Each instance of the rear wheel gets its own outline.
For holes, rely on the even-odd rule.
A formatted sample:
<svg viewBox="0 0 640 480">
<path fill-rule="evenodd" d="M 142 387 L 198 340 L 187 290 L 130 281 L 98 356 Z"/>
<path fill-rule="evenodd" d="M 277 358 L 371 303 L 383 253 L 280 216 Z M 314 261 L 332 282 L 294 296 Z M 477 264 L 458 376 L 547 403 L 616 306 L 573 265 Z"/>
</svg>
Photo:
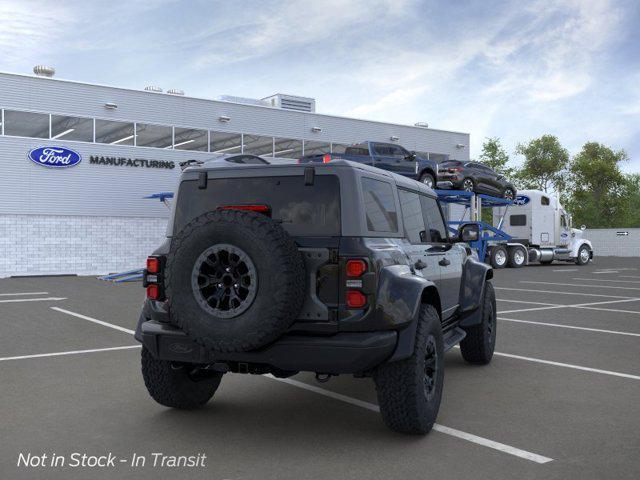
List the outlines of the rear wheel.
<svg viewBox="0 0 640 480">
<path fill-rule="evenodd" d="M 586 245 L 582 245 L 579 250 L 576 259 L 576 264 L 579 265 L 585 265 L 590 262 L 591 257 L 590 250 L 588 246 Z"/>
<path fill-rule="evenodd" d="M 507 251 L 505 247 L 501 245 L 497 245 L 493 247 L 491 247 L 490 262 L 493 268 L 497 269 L 504 268 L 507 264 L 508 260 L 508 256 Z"/>
<path fill-rule="evenodd" d="M 519 247 L 510 247 L 508 251 L 508 266 L 511 268 L 519 268 L 525 265 L 526 261 L 526 252 L 523 248 Z"/>
<path fill-rule="evenodd" d="M 475 364 L 488 364 L 491 360 L 493 356 L 495 347 L 497 323 L 496 304 L 495 293 L 491 283 L 488 280 L 485 284 L 482 306 L 482 320 L 480 324 L 465 329 L 467 334 L 460 344 L 461 352 L 463 357 L 467 362 Z"/>
<path fill-rule="evenodd" d="M 429 173 L 423 173 L 420 177 L 419 181 L 424 184 L 428 187 L 434 189 L 436 184 L 435 179 L 433 175 Z"/>
<path fill-rule="evenodd" d="M 141 358 L 142 373 L 147 390 L 153 399 L 160 404 L 168 407 L 180 409 L 193 409 L 202 407 L 211 399 L 219 386 L 223 374 L 204 370 L 197 365 L 185 363 L 173 362 L 157 359 L 143 346 Z"/>
<path fill-rule="evenodd" d="M 462 189 L 465 191 L 473 192 L 475 190 L 475 186 L 474 181 L 470 178 L 465 178 L 462 183 Z"/>
<path fill-rule="evenodd" d="M 444 347 L 440 319 L 435 307 L 423 303 L 420 313 L 413 354 L 406 359 L 382 365 L 375 370 L 373 377 L 376 387 L 382 418 L 388 427 L 399 432 L 413 434 L 427 434 L 431 429 L 436 419 L 442 395 L 444 376 Z"/>
</svg>

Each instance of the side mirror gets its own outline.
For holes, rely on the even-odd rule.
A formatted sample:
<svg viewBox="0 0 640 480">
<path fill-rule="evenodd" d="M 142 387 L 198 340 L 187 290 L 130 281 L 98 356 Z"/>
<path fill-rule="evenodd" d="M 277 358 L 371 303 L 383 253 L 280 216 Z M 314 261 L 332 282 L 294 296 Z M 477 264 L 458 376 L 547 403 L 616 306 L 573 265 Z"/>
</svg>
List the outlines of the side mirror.
<svg viewBox="0 0 640 480">
<path fill-rule="evenodd" d="M 407 155 L 404 156 L 405 160 L 410 161 L 414 161 L 416 159 L 416 155 L 415 152 L 411 152 Z"/>
<path fill-rule="evenodd" d="M 480 232 L 478 224 L 472 223 L 468 223 L 470 224 L 465 224 L 459 226 L 458 232 L 458 237 L 460 241 L 465 242 L 473 242 L 479 240 L 480 236 Z"/>
</svg>

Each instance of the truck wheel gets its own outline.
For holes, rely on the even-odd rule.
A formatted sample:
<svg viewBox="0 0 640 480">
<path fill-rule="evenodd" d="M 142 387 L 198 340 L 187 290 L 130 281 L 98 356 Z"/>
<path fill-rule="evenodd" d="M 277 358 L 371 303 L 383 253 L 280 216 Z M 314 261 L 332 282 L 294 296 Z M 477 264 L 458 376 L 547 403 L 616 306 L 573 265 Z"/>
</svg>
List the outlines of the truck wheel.
<svg viewBox="0 0 640 480">
<path fill-rule="evenodd" d="M 465 361 L 474 364 L 487 364 L 491 361 L 494 351 L 496 338 L 497 318 L 495 293 L 491 282 L 486 281 L 484 291 L 483 303 L 480 308 L 482 308 L 482 322 L 478 325 L 466 328 L 466 337 L 461 341 L 460 346 L 462 355 Z"/>
<path fill-rule="evenodd" d="M 160 404 L 168 407 L 180 409 L 194 409 L 204 406 L 212 397 L 216 391 L 221 381 L 223 373 L 207 372 L 199 378 L 194 375 L 194 365 L 167 361 L 156 359 L 143 345 L 141 359 L 142 373 L 147 390 L 153 399 Z"/>
<path fill-rule="evenodd" d="M 519 268 L 525 265 L 526 261 L 526 252 L 523 248 L 519 247 L 510 247 L 508 250 L 508 266 L 511 268 Z"/>
<path fill-rule="evenodd" d="M 434 189 L 436 184 L 435 179 L 433 175 L 429 173 L 423 173 L 420 177 L 419 181 L 424 184 L 428 187 Z"/>
<path fill-rule="evenodd" d="M 507 264 L 508 260 L 508 256 L 507 251 L 505 247 L 501 245 L 497 245 L 492 247 L 491 251 L 490 262 L 493 268 L 497 269 L 504 268 Z"/>
<path fill-rule="evenodd" d="M 306 291 L 305 266 L 295 243 L 279 224 L 264 215 L 253 212 L 234 210 L 218 210 L 203 214 L 189 223 L 173 240 L 166 264 L 165 284 L 171 322 L 183 330 L 198 343 L 209 349 L 219 352 L 235 352 L 251 350 L 267 344 L 282 335 L 294 321 L 302 306 Z"/>
<path fill-rule="evenodd" d="M 585 265 L 589 262 L 591 258 L 590 254 L 590 250 L 588 246 L 586 245 L 582 245 L 579 250 L 576 258 L 575 263 L 580 266 Z"/>
<path fill-rule="evenodd" d="M 413 355 L 406 359 L 382 365 L 375 370 L 373 376 L 376 387 L 380 411 L 384 422 L 391 429 L 399 432 L 413 434 L 427 434 L 431 429 L 436 419 L 442 395 L 444 376 L 444 347 L 440 319 L 435 307 L 423 303 L 420 312 Z"/>
</svg>

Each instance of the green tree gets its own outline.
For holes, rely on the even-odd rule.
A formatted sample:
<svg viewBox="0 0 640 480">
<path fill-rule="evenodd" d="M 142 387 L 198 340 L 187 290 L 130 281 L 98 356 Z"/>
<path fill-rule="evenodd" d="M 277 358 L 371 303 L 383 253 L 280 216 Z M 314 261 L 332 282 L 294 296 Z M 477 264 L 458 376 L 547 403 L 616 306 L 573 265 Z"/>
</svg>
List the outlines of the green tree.
<svg viewBox="0 0 640 480">
<path fill-rule="evenodd" d="M 621 172 L 619 164 L 627 160 L 627 154 L 622 150 L 615 151 L 605 145 L 595 142 L 588 142 L 583 146 L 581 151 L 573 158 L 569 169 L 570 175 L 569 189 L 570 197 L 568 203 L 570 210 L 573 214 L 576 225 L 584 224 L 592 228 L 628 226 L 630 207 L 630 192 L 637 187 L 640 180 L 636 178 L 628 178 Z"/>
<path fill-rule="evenodd" d="M 517 180 L 521 187 L 527 188 L 538 189 L 548 192 L 552 190 L 562 191 L 566 184 L 567 169 L 569 162 L 569 154 L 554 135 L 544 135 L 525 144 L 519 144 L 516 149 L 516 153 L 525 156 L 524 164 L 517 174 Z"/>
<path fill-rule="evenodd" d="M 625 194 L 628 199 L 628 211 L 626 217 L 626 221 L 620 226 L 630 228 L 640 228 L 640 174 L 630 174 L 625 177 L 625 186 L 626 192 Z"/>
<path fill-rule="evenodd" d="M 490 138 L 486 138 L 482 148 L 482 152 L 479 157 L 480 162 L 502 175 L 508 178 L 512 178 L 515 173 L 515 168 L 508 166 L 510 159 L 506 151 L 497 137 L 492 137 Z"/>
</svg>

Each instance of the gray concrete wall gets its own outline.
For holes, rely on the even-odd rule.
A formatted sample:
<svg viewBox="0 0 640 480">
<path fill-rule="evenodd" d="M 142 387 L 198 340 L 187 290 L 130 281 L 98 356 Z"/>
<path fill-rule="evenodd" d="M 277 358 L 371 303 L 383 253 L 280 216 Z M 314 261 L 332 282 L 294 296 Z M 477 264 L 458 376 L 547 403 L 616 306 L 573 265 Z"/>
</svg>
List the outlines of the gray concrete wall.
<svg viewBox="0 0 640 480">
<path fill-rule="evenodd" d="M 587 229 L 584 234 L 584 237 L 592 242 L 595 256 L 638 257 L 640 257 L 640 228 L 620 228 L 618 229 Z"/>
</svg>

